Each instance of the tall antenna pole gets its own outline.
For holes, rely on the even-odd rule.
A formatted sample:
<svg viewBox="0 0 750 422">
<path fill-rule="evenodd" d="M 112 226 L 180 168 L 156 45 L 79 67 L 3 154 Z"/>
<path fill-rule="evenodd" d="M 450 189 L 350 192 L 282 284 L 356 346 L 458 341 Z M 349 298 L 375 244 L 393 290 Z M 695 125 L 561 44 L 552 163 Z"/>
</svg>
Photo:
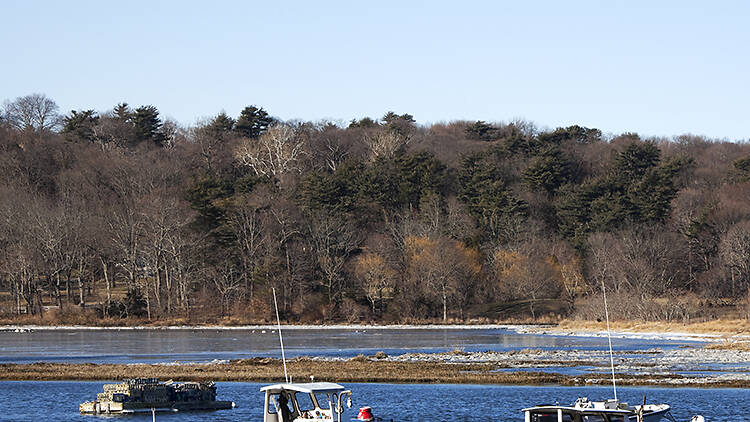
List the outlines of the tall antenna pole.
<svg viewBox="0 0 750 422">
<path fill-rule="evenodd" d="M 606 289 L 603 278 L 602 280 L 602 288 L 604 300 L 605 314 L 609 347 L 610 361 L 611 365 L 612 377 L 612 381 L 614 393 L 614 399 L 617 400 L 617 394 L 615 376 L 615 372 L 614 365 L 612 344 L 610 330 L 607 301 L 606 296 Z"/>
<path fill-rule="evenodd" d="M 277 325 L 280 343 L 281 349 L 285 380 L 286 383 L 290 383 L 289 382 L 287 371 L 283 341 L 280 322 L 279 314 L 276 296 L 275 288 L 272 288 L 273 295 L 276 314 L 277 320 Z"/>
</svg>

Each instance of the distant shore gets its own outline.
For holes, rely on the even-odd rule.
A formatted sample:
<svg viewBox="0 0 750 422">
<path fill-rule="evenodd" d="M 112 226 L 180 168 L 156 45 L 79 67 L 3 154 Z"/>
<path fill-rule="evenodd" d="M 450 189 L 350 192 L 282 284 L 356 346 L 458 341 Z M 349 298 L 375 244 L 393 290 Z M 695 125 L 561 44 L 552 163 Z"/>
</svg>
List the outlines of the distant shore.
<svg viewBox="0 0 750 422">
<path fill-rule="evenodd" d="M 537 324 L 525 322 L 513 323 L 476 323 L 439 324 L 434 322 L 421 324 L 414 323 L 406 324 L 282 324 L 282 330 L 406 330 L 410 329 L 431 330 L 454 329 L 458 330 L 487 329 L 504 329 L 522 334 L 587 337 L 602 337 L 607 335 L 606 327 L 603 322 L 589 321 L 575 321 L 565 320 L 558 323 L 541 323 Z M 681 340 L 711 342 L 750 342 L 750 320 L 714 320 L 709 322 L 675 323 L 631 321 L 616 321 L 611 324 L 611 335 L 617 338 L 668 340 Z M 196 325 L 186 324 L 141 324 L 127 325 L 102 325 L 0 324 L 0 332 L 5 331 L 84 330 L 262 330 L 274 330 L 278 327 L 274 324 L 249 324 L 245 325 L 201 324 Z"/>
<path fill-rule="evenodd" d="M 157 330 L 161 329 L 182 330 L 222 330 L 277 329 L 277 324 L 220 325 L 136 325 L 114 326 L 78 325 L 47 325 L 25 324 L 8 324 L 0 326 L 0 330 L 24 329 L 45 330 L 53 330 L 58 329 L 73 330 Z M 327 324 L 323 325 L 315 324 L 288 324 L 282 323 L 282 329 L 399 329 L 513 329 L 519 327 L 553 327 L 553 325 L 547 324 L 534 325 L 526 324 L 406 324 Z"/>
</svg>

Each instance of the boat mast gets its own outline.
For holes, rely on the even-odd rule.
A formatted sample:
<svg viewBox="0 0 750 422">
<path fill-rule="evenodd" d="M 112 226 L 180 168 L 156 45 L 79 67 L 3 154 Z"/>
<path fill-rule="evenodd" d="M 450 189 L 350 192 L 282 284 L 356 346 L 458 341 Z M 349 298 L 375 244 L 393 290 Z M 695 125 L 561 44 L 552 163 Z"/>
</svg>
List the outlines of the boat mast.
<svg viewBox="0 0 750 422">
<path fill-rule="evenodd" d="M 614 399 L 617 400 L 617 392 L 616 387 L 615 374 L 612 345 L 610 329 L 608 311 L 607 301 L 606 296 L 606 289 L 605 284 L 602 278 L 602 287 L 604 302 L 605 315 L 607 331 L 609 347 L 609 351 L 611 367 L 612 375 L 612 382 L 614 393 Z"/>
<path fill-rule="evenodd" d="M 281 329 L 279 314 L 277 302 L 275 288 L 272 288 L 273 295 L 276 315 L 277 319 L 277 327 L 279 336 L 282 358 L 283 365 L 284 371 L 285 381 L 288 385 L 289 379 L 287 373 L 287 367 L 286 363 L 285 356 L 283 341 Z"/>
</svg>

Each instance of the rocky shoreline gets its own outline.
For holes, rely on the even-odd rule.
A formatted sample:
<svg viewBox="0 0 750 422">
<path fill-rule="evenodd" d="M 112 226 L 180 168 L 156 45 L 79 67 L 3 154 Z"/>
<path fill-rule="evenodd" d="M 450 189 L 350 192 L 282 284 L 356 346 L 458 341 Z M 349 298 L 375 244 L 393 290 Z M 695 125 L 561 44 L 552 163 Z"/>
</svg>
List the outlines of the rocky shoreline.
<svg viewBox="0 0 750 422">
<path fill-rule="evenodd" d="M 343 382 L 444 383 L 534 385 L 546 384 L 569 385 L 597 385 L 611 382 L 607 353 L 599 351 L 523 349 L 519 351 L 497 352 L 473 352 L 455 351 L 443 353 L 409 353 L 391 356 L 381 353 L 371 356 L 359 356 L 352 358 L 326 357 L 297 357 L 287 363 L 293 379 L 308 380 L 312 374 L 316 379 Z M 618 385 L 653 385 L 750 388 L 750 351 L 705 349 L 699 346 L 669 350 L 653 349 L 641 351 L 618 352 L 615 356 L 615 370 Z M 282 370 L 280 360 L 271 357 L 204 363 L 120 364 L 76 364 L 56 363 L 0 364 L 0 380 L 115 380 L 134 376 L 181 380 L 243 381 L 266 382 L 277 381 Z"/>
<path fill-rule="evenodd" d="M 658 348 L 643 350 L 619 351 L 614 354 L 616 376 L 623 382 L 634 382 L 647 384 L 694 385 L 709 385 L 717 383 L 732 382 L 750 383 L 750 351 L 740 350 L 715 349 L 699 347 L 684 347 L 675 349 L 663 350 Z M 528 371 L 541 371 L 569 376 L 575 380 L 586 379 L 586 383 L 597 383 L 602 377 L 609 379 L 609 356 L 607 351 L 555 350 L 526 349 L 521 351 L 472 353 L 459 351 L 430 354 L 420 353 L 386 357 L 385 360 L 400 362 L 478 363 L 490 364 L 506 370 L 521 369 Z"/>
</svg>

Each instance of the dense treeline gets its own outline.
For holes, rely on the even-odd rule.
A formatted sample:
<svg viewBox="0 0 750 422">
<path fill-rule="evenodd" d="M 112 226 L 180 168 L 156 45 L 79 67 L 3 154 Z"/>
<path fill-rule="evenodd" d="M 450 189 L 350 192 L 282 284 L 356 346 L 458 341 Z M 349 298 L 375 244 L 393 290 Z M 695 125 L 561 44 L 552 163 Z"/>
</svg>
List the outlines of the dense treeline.
<svg viewBox="0 0 750 422">
<path fill-rule="evenodd" d="M 388 113 L 380 119 L 364 118 L 342 126 L 326 122 L 279 121 L 260 107 L 248 106 L 235 118 L 222 113 L 186 129 L 162 118 L 156 107 L 118 104 L 110 111 L 77 110 L 61 116 L 55 102 L 36 93 L 4 103 L 0 127 L 0 311 L 5 315 L 43 315 L 52 305 L 59 313 L 83 307 L 107 318 L 190 319 L 196 322 L 224 316 L 249 321 L 270 317 L 269 292 L 276 287 L 284 317 L 290 320 L 449 320 L 501 315 L 499 309 L 521 309 L 535 319 L 559 303 L 554 312 L 589 318 L 601 317 L 599 297 L 604 286 L 613 298 L 611 307 L 620 318 L 669 319 L 709 315 L 704 305 L 718 301 L 746 304 L 750 282 L 750 145 L 681 135 L 672 139 L 642 139 L 634 132 L 605 137 L 598 129 L 574 126 L 547 131 L 522 121 L 508 123 L 458 122 L 418 126 L 411 115 Z"/>
</svg>

